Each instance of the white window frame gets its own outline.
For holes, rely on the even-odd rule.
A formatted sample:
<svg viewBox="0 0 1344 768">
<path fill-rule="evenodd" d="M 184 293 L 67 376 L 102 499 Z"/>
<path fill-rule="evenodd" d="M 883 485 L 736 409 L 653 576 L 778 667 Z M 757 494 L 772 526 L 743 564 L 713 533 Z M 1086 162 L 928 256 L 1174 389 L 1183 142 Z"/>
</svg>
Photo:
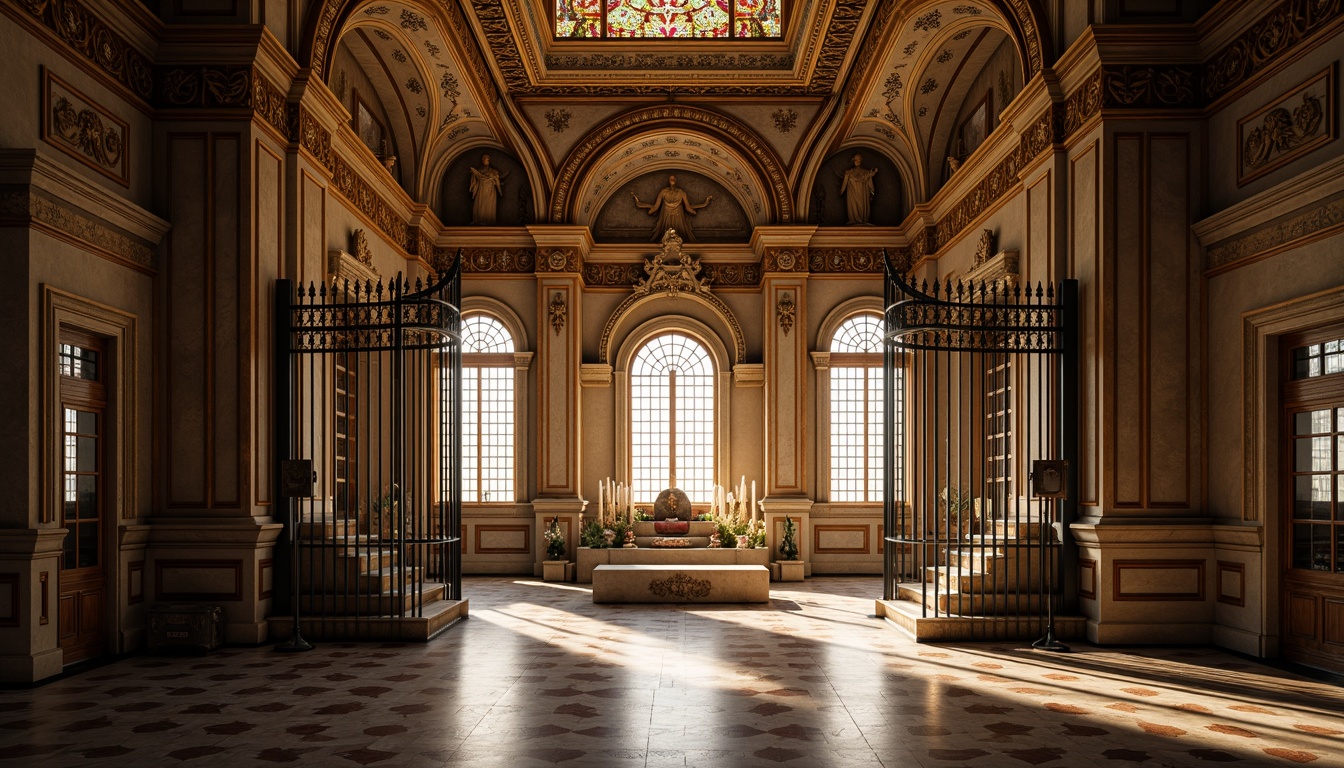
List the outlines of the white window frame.
<svg viewBox="0 0 1344 768">
<path fill-rule="evenodd" d="M 818 336 L 818 344 L 822 348 L 810 354 L 816 374 L 816 460 L 817 498 L 832 506 L 855 507 L 881 507 L 883 499 L 837 502 L 831 500 L 832 493 L 831 460 L 832 456 L 831 433 L 831 370 L 835 353 L 831 348 L 834 343 L 836 334 L 843 324 L 857 315 L 877 315 L 880 321 L 883 315 L 882 298 L 865 296 L 846 301 L 834 308 L 821 325 Z M 834 358 L 839 361 L 845 358 Z"/>
<path fill-rule="evenodd" d="M 513 459 L 514 463 L 512 499 L 484 502 L 464 499 L 463 504 L 469 507 L 487 507 L 516 506 L 528 499 L 530 457 L 527 451 L 530 441 L 530 422 L 528 418 L 528 374 L 534 353 L 526 350 L 527 340 L 521 320 L 509 307 L 501 302 L 483 297 L 467 297 L 462 300 L 462 316 L 464 321 L 473 316 L 485 315 L 500 323 L 512 337 L 514 353 L 479 353 L 463 352 L 463 367 L 512 367 L 514 376 L 513 384 L 514 440 Z M 489 360 L 484 366 L 474 366 L 468 361 L 478 356 Z"/>
</svg>

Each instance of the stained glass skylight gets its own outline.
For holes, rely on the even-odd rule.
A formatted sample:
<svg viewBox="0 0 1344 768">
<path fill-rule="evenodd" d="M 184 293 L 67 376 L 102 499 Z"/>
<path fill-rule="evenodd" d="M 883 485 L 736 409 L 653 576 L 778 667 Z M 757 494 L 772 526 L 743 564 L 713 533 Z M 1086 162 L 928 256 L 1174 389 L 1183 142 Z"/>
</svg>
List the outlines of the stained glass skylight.
<svg viewBox="0 0 1344 768">
<path fill-rule="evenodd" d="M 556 0 L 555 33 L 558 38 L 778 38 L 781 34 L 781 0 Z"/>
</svg>

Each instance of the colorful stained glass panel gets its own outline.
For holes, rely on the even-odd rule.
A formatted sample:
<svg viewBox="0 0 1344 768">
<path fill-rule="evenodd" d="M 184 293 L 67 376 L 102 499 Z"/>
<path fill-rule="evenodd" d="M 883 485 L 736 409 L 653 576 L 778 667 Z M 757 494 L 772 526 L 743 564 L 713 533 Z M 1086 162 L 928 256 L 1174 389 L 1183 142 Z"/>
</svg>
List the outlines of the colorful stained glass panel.
<svg viewBox="0 0 1344 768">
<path fill-rule="evenodd" d="M 597 37 L 620 38 L 768 38 L 781 36 L 780 0 L 556 0 L 555 33 L 557 38 L 586 38 Z"/>
</svg>

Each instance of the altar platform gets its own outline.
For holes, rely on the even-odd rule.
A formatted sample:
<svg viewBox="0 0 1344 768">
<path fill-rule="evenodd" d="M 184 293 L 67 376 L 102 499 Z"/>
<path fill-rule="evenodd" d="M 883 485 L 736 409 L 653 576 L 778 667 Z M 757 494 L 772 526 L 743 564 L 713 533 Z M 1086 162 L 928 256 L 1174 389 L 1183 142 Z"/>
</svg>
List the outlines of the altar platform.
<svg viewBox="0 0 1344 768">
<path fill-rule="evenodd" d="M 765 603 L 769 601 L 769 570 L 761 565 L 598 565 L 592 575 L 594 603 Z"/>
</svg>

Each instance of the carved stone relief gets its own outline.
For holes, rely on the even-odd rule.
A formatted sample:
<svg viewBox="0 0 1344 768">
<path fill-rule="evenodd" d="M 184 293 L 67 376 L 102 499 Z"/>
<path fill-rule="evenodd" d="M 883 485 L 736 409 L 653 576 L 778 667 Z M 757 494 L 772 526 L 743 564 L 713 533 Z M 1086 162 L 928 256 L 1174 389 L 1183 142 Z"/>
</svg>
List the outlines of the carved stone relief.
<svg viewBox="0 0 1344 768">
<path fill-rule="evenodd" d="M 1238 159 L 1238 186 L 1242 185 L 1271 172 L 1333 140 L 1335 136 L 1335 97 L 1334 72 L 1332 67 L 1323 71 L 1242 119 L 1237 123 Z"/>
<path fill-rule="evenodd" d="M 109 111 L 93 102 L 49 71 L 43 70 L 42 136 L 45 141 L 86 166 L 125 186 L 129 186 L 128 156 L 129 126 Z"/>
</svg>

